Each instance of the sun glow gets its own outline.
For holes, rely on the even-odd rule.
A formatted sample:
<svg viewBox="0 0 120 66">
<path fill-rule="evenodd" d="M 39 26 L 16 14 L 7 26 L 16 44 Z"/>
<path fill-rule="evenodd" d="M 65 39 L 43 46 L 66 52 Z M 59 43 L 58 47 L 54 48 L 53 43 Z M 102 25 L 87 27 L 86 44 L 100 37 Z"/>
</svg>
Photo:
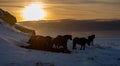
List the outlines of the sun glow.
<svg viewBox="0 0 120 66">
<path fill-rule="evenodd" d="M 24 9 L 22 13 L 23 16 L 25 20 L 39 20 L 44 19 L 44 18 L 46 15 L 45 11 L 43 9 L 41 4 L 39 3 L 34 3 L 27 5 Z"/>
</svg>

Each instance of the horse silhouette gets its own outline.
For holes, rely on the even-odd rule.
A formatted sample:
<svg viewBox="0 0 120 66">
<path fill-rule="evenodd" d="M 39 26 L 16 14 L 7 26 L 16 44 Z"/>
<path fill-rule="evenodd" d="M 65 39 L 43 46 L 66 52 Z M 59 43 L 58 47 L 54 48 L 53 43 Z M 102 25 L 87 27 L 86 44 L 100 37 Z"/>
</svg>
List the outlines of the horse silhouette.
<svg viewBox="0 0 120 66">
<path fill-rule="evenodd" d="M 95 34 L 88 36 L 88 41 L 89 39 L 88 43 L 89 45 L 93 45 L 95 43 L 93 42 L 95 38 Z"/>
<path fill-rule="evenodd" d="M 31 49 L 35 49 L 39 50 L 43 48 L 42 44 L 40 43 L 43 39 L 45 37 L 37 35 L 36 36 L 32 36 L 28 42 L 30 45 L 27 47 Z M 40 39 L 40 40 L 39 41 L 39 39 Z"/>
<path fill-rule="evenodd" d="M 53 43 L 52 45 L 53 42 L 52 37 L 48 36 L 44 37 L 46 36 L 35 35 L 37 36 L 32 36 L 29 41 L 28 43 L 30 44 L 28 47 L 28 48 L 40 50 L 46 50 L 47 51 L 52 49 Z"/>
<path fill-rule="evenodd" d="M 65 35 L 63 36 L 59 35 L 55 38 L 54 38 L 53 42 L 55 46 L 55 48 L 59 48 L 62 47 L 63 49 L 67 49 L 67 42 L 69 39 L 72 40 L 72 35 Z"/>
<path fill-rule="evenodd" d="M 46 47 L 48 50 L 52 50 L 53 48 L 53 38 L 51 36 L 47 36 L 45 37 L 46 41 Z"/>
<path fill-rule="evenodd" d="M 84 37 L 82 38 L 75 37 L 73 40 L 73 45 L 72 49 L 76 49 L 76 44 L 79 44 L 80 46 L 80 50 L 85 50 L 85 45 L 86 45 L 88 41 L 89 40 Z"/>
<path fill-rule="evenodd" d="M 27 48 L 34 49 L 34 48 L 38 49 L 37 43 L 38 45 L 37 39 L 38 41 L 39 36 L 36 35 L 35 37 L 34 35 L 32 36 L 31 37 L 27 43 L 31 44 L 28 46 L 27 47 Z"/>
</svg>

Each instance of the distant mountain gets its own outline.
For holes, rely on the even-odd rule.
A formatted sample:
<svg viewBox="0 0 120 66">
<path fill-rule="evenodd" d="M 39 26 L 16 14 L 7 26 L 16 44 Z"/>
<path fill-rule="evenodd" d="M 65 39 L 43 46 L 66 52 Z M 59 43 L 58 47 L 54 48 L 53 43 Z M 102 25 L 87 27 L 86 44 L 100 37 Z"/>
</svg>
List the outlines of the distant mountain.
<svg viewBox="0 0 120 66">
<path fill-rule="evenodd" d="M 120 20 L 70 20 L 66 19 L 68 20 L 63 20 L 57 21 L 59 20 L 52 21 L 54 20 L 50 21 L 51 20 L 47 21 L 37 21 L 25 22 L 21 22 L 21 24 L 24 23 L 22 24 L 30 27 L 32 26 L 33 27 L 39 26 L 40 28 L 44 28 L 48 27 L 49 29 L 52 28 L 54 29 L 55 27 L 55 29 L 58 28 L 58 30 L 66 30 L 64 31 L 68 30 L 72 31 L 70 30 L 75 31 L 101 31 L 105 30 L 103 31 L 108 30 L 120 30 L 120 26 L 119 28 L 120 24 Z"/>
<path fill-rule="evenodd" d="M 20 24 L 35 30 L 37 31 L 37 34 L 41 34 L 45 35 L 50 34 L 48 35 L 56 34 L 54 35 L 61 34 L 71 34 L 75 35 L 75 34 L 79 35 L 83 35 L 84 33 L 84 36 L 91 34 L 93 34 L 93 33 L 98 35 L 99 36 L 103 36 L 101 35 L 108 36 L 106 35 L 113 36 L 119 36 L 120 38 L 120 32 L 119 34 L 120 30 L 120 20 L 114 19 L 116 20 L 111 20 L 113 19 L 109 20 L 100 19 L 98 20 L 99 19 L 93 20 L 76 20 L 68 19 L 65 19 L 61 20 L 50 20 L 46 21 L 48 20 L 34 21 L 22 22 L 18 23 Z"/>
</svg>

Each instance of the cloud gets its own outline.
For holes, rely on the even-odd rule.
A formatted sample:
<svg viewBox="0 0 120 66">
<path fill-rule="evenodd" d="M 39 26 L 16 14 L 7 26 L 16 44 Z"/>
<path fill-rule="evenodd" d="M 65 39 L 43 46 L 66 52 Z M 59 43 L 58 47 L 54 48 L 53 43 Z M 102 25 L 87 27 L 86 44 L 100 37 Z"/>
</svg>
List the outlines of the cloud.
<svg viewBox="0 0 120 66">
<path fill-rule="evenodd" d="M 95 3 L 99 3 L 112 4 L 120 4 L 120 0 L 51 0 L 53 1 L 49 0 L 37 0 L 37 2 L 43 2 L 49 4 L 76 4 L 89 3 L 93 3 L 91 4 Z M 13 3 L 20 2 L 18 3 L 23 2 L 21 3 L 28 2 L 35 2 L 35 0 L 20 0 L 22 1 L 16 0 L 0 0 L 0 3 Z"/>
<path fill-rule="evenodd" d="M 0 7 L 12 7 L 23 8 L 24 6 L 12 5 L 0 5 Z"/>
<path fill-rule="evenodd" d="M 57 3 L 58 4 L 78 4 L 89 3 L 93 3 L 91 4 L 96 3 L 111 4 L 120 4 L 120 1 L 118 0 L 51 0 L 53 1 L 47 0 L 42 0 L 43 2 L 55 4 Z"/>
</svg>

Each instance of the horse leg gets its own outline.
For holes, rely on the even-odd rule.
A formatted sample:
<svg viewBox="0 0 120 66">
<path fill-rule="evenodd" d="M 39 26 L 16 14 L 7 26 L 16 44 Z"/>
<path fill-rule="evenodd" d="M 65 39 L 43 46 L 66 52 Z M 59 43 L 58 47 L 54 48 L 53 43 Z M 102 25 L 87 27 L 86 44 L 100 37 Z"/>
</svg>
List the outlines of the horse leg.
<svg viewBox="0 0 120 66">
<path fill-rule="evenodd" d="M 58 45 L 56 43 L 55 46 L 56 50 L 58 47 Z"/>
<path fill-rule="evenodd" d="M 91 43 L 92 47 L 94 45 L 93 41 L 92 39 Z"/>
<path fill-rule="evenodd" d="M 73 43 L 72 49 L 76 49 L 76 43 Z"/>
<path fill-rule="evenodd" d="M 94 45 L 94 39 L 92 42 L 92 45 Z"/>
<path fill-rule="evenodd" d="M 91 41 L 91 42 L 93 46 L 93 41 Z"/>
<path fill-rule="evenodd" d="M 57 45 L 57 49 L 61 48 L 60 47 L 60 45 Z"/>
<path fill-rule="evenodd" d="M 85 45 L 81 45 L 80 50 L 85 50 Z"/>
<path fill-rule="evenodd" d="M 83 50 L 85 50 L 85 44 L 83 47 Z"/>
<path fill-rule="evenodd" d="M 83 46 L 81 44 L 80 49 L 81 51 L 83 47 Z"/>
<path fill-rule="evenodd" d="M 67 49 L 67 43 L 66 43 L 64 44 L 63 45 L 64 49 Z"/>
</svg>

